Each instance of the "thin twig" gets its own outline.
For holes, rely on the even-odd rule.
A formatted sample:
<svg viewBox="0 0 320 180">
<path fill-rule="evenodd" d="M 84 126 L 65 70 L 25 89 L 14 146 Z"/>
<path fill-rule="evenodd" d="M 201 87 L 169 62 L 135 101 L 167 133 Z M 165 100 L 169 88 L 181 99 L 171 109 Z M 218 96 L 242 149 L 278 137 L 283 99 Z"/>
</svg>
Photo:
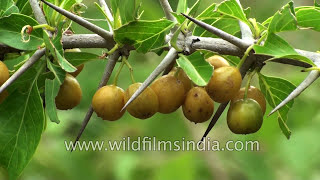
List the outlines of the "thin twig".
<svg viewBox="0 0 320 180">
<path fill-rule="evenodd" d="M 110 55 L 108 59 L 109 59 L 105 69 L 104 72 L 103 76 L 98 87 L 98 89 L 106 85 L 110 78 L 116 64 L 120 56 L 120 52 L 118 51 L 117 50 L 114 54 Z M 93 113 L 93 109 L 91 104 L 90 106 L 83 121 L 81 128 L 76 138 L 75 142 L 79 141 L 80 138 L 89 122 Z M 71 151 L 72 153 L 72 150 Z"/>
<path fill-rule="evenodd" d="M 45 54 L 46 49 L 44 48 L 40 50 L 38 50 L 31 56 L 29 60 L 28 60 L 12 75 L 0 88 L 0 93 L 1 93 L 16 80 L 34 64 Z"/>
<path fill-rule="evenodd" d="M 199 26 L 210 32 L 227 41 L 233 44 L 242 49 L 247 49 L 251 44 L 228 33 L 210 25 L 204 22 L 200 21 L 182 13 L 182 15 L 183 15 L 191 21 L 198 25 Z"/>
<path fill-rule="evenodd" d="M 53 4 L 43 0 L 40 0 L 44 3 L 47 4 L 47 5 L 63 15 L 75 22 L 89 30 L 99 35 L 107 40 L 109 40 L 113 38 L 111 33 L 96 25 L 82 18 L 81 17 L 71 13 Z"/>
<path fill-rule="evenodd" d="M 171 14 L 173 11 L 168 1 L 169 0 L 159 0 L 160 3 L 167 19 L 172 21 L 175 22 L 176 22 L 176 21 L 175 17 Z"/>
<path fill-rule="evenodd" d="M 107 4 L 105 1 L 106 0 L 99 0 L 99 2 L 105 13 L 111 22 L 112 20 L 113 22 L 113 17 Z M 110 33 L 113 33 L 113 29 L 111 24 L 108 22 L 109 29 Z"/>
<path fill-rule="evenodd" d="M 123 110 L 134 100 L 152 83 L 161 72 L 162 72 L 176 59 L 177 55 L 177 51 L 173 48 L 171 48 L 168 53 L 162 61 L 156 68 L 143 83 L 138 89 L 127 102 L 123 108 L 121 109 Z"/>
<path fill-rule="evenodd" d="M 42 10 L 39 5 L 38 0 L 29 0 L 30 5 L 33 11 L 33 13 L 35 17 L 39 24 L 47 24 L 47 22 L 44 15 Z"/>
</svg>

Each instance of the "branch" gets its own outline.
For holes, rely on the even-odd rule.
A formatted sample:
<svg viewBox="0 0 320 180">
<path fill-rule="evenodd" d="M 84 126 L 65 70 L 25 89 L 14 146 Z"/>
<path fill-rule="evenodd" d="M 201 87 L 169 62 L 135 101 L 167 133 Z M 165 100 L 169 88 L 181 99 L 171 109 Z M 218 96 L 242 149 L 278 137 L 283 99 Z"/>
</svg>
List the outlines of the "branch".
<svg viewBox="0 0 320 180">
<path fill-rule="evenodd" d="M 106 0 L 99 0 L 100 4 L 108 18 L 109 18 L 110 21 L 114 21 L 113 17 L 108 6 L 105 1 Z M 108 22 L 109 30 L 112 34 L 113 33 L 113 29 L 111 24 Z"/>
<path fill-rule="evenodd" d="M 40 50 L 38 50 L 31 56 L 29 60 L 24 63 L 7 81 L 0 87 L 0 93 L 1 93 L 16 80 L 34 64 L 45 54 L 46 49 L 44 48 Z"/>
<path fill-rule="evenodd" d="M 108 59 L 109 59 L 107 64 L 102 78 L 98 87 L 98 89 L 106 85 L 110 78 L 116 64 L 120 56 L 120 52 L 118 51 L 116 51 L 116 52 L 111 55 L 110 55 Z M 79 140 L 85 129 L 90 120 L 93 113 L 93 109 L 91 104 L 90 106 L 83 121 L 81 128 L 76 138 L 75 142 L 79 141 Z M 72 150 L 71 151 L 72 153 Z"/>
<path fill-rule="evenodd" d="M 47 5 L 63 15 L 75 22 L 89 30 L 99 35 L 107 40 L 112 39 L 112 33 L 111 33 L 92 23 L 82 18 L 81 17 L 71 13 L 70 12 L 63 9 L 43 0 L 40 0 L 44 3 L 47 4 Z"/>
<path fill-rule="evenodd" d="M 162 72 L 175 60 L 178 53 L 174 48 L 171 48 L 168 53 L 158 66 L 156 68 L 143 83 L 138 89 L 127 102 L 121 111 L 123 110 L 134 100 L 152 83 L 161 72 Z"/>
<path fill-rule="evenodd" d="M 167 19 L 172 21 L 175 22 L 176 22 L 176 21 L 175 17 L 171 14 L 173 11 L 168 1 L 169 0 L 159 0 L 163 10 Z"/>
<path fill-rule="evenodd" d="M 239 20 L 239 25 L 241 30 L 242 40 L 246 41 L 247 43 L 252 44 L 254 43 L 254 40 L 252 32 L 249 26 L 245 23 Z M 241 8 L 242 6 L 240 2 L 240 0 L 236 0 L 236 1 Z"/>
<path fill-rule="evenodd" d="M 33 13 L 35 17 L 39 24 L 48 24 L 46 20 L 42 10 L 39 5 L 38 0 L 29 0 L 29 2 L 33 11 Z"/>
<path fill-rule="evenodd" d="M 199 26 L 210 32 L 227 41 L 233 44 L 242 49 L 247 49 L 251 44 L 241 39 L 221 30 L 206 23 L 195 19 L 189 16 L 182 13 L 183 17 L 184 16 Z"/>
</svg>

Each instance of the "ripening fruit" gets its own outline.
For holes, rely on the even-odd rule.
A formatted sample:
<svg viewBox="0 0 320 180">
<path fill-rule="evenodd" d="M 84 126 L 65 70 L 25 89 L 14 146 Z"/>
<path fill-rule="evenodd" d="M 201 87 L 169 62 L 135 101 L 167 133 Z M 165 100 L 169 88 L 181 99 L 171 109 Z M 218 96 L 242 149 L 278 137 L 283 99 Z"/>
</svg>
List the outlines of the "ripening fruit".
<svg viewBox="0 0 320 180">
<path fill-rule="evenodd" d="M 184 103 L 182 107 L 183 111 L 185 117 L 191 121 L 197 123 L 202 123 L 208 120 L 209 120 L 213 113 L 214 109 L 214 104 L 212 100 L 205 90 L 206 89 L 204 89 L 200 87 L 194 87 L 188 92 Z"/>
<path fill-rule="evenodd" d="M 8 80 L 10 75 L 9 76 L 9 71 L 6 65 L 1 61 L 0 62 L 0 86 L 6 82 Z"/>
<path fill-rule="evenodd" d="M 77 77 L 82 71 L 84 67 L 84 64 L 82 64 L 76 67 L 78 69 L 74 72 L 70 73 L 72 76 Z"/>
<path fill-rule="evenodd" d="M 266 110 L 266 101 L 263 93 L 257 88 L 253 86 L 250 86 L 250 88 L 248 90 L 247 98 L 249 98 L 253 99 L 258 102 L 262 110 L 263 114 L 265 114 Z M 232 104 L 239 100 L 244 98 L 245 88 L 241 88 L 240 90 L 234 98 L 232 99 L 231 104 Z"/>
<path fill-rule="evenodd" d="M 175 111 L 183 104 L 185 97 L 185 92 L 183 83 L 180 80 L 173 76 L 169 75 L 165 75 L 156 80 L 151 86 L 151 87 L 157 95 L 158 96 L 159 104 L 159 110 L 157 110 L 161 113 L 167 114 L 171 113 Z"/>
<path fill-rule="evenodd" d="M 9 94 L 7 90 L 6 90 L 1 93 L 0 94 L 0 105 L 9 95 Z"/>
<path fill-rule="evenodd" d="M 237 101 L 231 105 L 228 111 L 227 118 L 227 123 L 229 128 L 233 133 L 238 134 L 249 134 L 257 132 L 261 127 L 263 122 L 263 114 L 259 104 L 255 100 L 248 98 L 246 100 L 242 99 Z"/>
<path fill-rule="evenodd" d="M 78 105 L 80 102 L 82 98 L 82 93 L 80 85 L 76 79 L 71 75 L 67 73 L 65 79 L 63 83 L 60 87 L 58 94 L 55 99 L 56 107 L 61 110 L 66 110 L 71 109 Z"/>
<path fill-rule="evenodd" d="M 103 119 L 103 120 L 114 121 L 115 121 L 121 118 L 125 112 L 124 109 L 121 113 L 121 110 L 125 104 L 124 101 L 124 90 L 119 87 L 112 85 L 108 85 L 110 86 L 105 86 L 99 89 L 95 94 L 92 100 L 92 106 L 97 115 Z"/>
<path fill-rule="evenodd" d="M 230 66 L 229 62 L 222 57 L 217 55 L 213 55 L 215 56 L 212 56 L 207 59 L 206 58 L 207 62 L 209 62 L 214 68 L 215 69 L 219 69 L 217 68 L 223 67 Z"/>
<path fill-rule="evenodd" d="M 216 102 L 223 103 L 225 103 L 234 98 L 237 93 L 241 87 L 242 79 L 241 75 L 239 71 L 236 67 L 228 66 L 230 67 L 223 67 L 216 69 L 207 86 L 206 85 L 206 89 L 211 98 Z"/>
<path fill-rule="evenodd" d="M 159 105 L 158 97 L 154 91 L 149 87 L 147 87 L 131 104 L 127 107 L 127 111 L 133 116 L 140 119 L 145 119 L 149 118 L 154 115 L 158 111 Z M 126 103 L 130 98 L 138 89 L 141 85 L 141 83 L 137 83 L 130 85 L 128 89 L 125 92 L 124 98 Z"/>
<path fill-rule="evenodd" d="M 182 82 L 184 86 L 185 92 L 186 94 L 192 87 L 192 83 L 190 79 L 185 72 L 181 69 L 180 68 L 179 74 L 178 72 L 177 78 Z M 169 74 L 170 75 L 174 76 L 177 70 L 176 66 L 175 68 L 172 69 Z"/>
</svg>

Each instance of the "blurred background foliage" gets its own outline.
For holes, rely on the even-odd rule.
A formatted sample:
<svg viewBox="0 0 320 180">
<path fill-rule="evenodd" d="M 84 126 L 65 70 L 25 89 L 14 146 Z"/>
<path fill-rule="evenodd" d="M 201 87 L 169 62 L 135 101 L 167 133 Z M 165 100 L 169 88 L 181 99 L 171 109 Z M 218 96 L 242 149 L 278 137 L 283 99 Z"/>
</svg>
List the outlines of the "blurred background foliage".
<svg viewBox="0 0 320 180">
<path fill-rule="evenodd" d="M 224 180 L 233 179 L 264 180 L 277 179 L 281 180 L 320 179 L 320 159 L 318 155 L 320 151 L 320 146 L 318 142 L 320 122 L 320 113 L 318 105 L 320 103 L 319 92 L 320 88 L 318 83 L 315 84 L 296 99 L 294 106 L 289 113 L 288 125 L 292 131 L 291 139 L 287 140 L 279 128 L 276 115 L 269 117 L 265 116 L 262 128 L 258 133 L 245 136 L 232 134 L 226 124 L 226 112 L 222 116 L 210 134 L 211 140 L 217 140 L 222 143 L 231 140 L 258 140 L 260 144 L 260 151 L 256 152 L 247 151 L 235 152 L 199 152 L 183 151 L 175 152 L 163 151 L 159 152 L 149 151 L 87 152 L 68 152 L 65 148 L 64 141 L 74 140 L 102 75 L 106 61 L 101 60 L 86 64 L 84 70 L 77 78 L 81 85 L 83 93 L 83 98 L 81 104 L 73 110 L 59 112 L 61 123 L 57 125 L 48 121 L 47 127 L 40 144 L 33 158 L 21 176 L 20 180 L 51 180 L 55 179 L 66 180 L 138 180 L 142 179 L 159 180 L 181 180 L 215 179 Z M 153 117 L 144 121 L 133 118 L 126 113 L 121 120 L 114 122 L 103 121 L 94 114 L 88 126 L 83 135 L 82 140 L 120 140 L 124 137 L 130 136 L 133 138 L 139 136 L 156 136 L 158 140 L 178 140 L 184 139 L 199 141 L 209 123 L 195 125 L 184 118 L 181 109 L 174 113 L 169 115 L 157 114 Z M 153 53 L 149 53 L 145 55 L 132 52 L 129 60 L 134 68 L 134 74 L 136 81 L 143 82 L 165 55 L 159 56 Z M 252 7 L 251 17 L 255 17 L 260 22 L 271 16 L 289 1 L 287 0 L 270 0 L 266 1 L 254 0 L 242 0 L 243 7 Z M 305 30 L 297 32 L 281 33 L 285 38 L 297 48 L 314 51 L 319 50 L 319 34 L 310 30 Z M 300 72 L 301 68 L 272 63 L 268 63 L 263 70 L 264 74 L 286 78 L 297 85 L 308 75 Z M 158 0 L 143 0 L 143 19 L 156 19 L 164 16 Z M 88 7 L 83 16 L 89 18 L 103 18 L 96 8 L 91 0 L 83 0 Z M 124 68 L 120 76 L 119 86 L 125 89 L 129 86 L 131 82 L 128 69 Z M 313 0 L 294 0 L 296 6 L 313 5 Z M 75 24 L 72 25 L 76 33 L 91 33 Z M 200 8 L 205 9 L 211 3 L 220 1 L 204 0 Z M 177 5 L 178 0 L 169 0 L 174 9 Z M 82 50 L 101 54 L 103 50 Z M 101 26 L 107 28 L 106 22 L 94 22 Z M 258 87 L 257 78 L 254 83 Z M 196 1 L 190 0 L 190 5 Z M 110 83 L 114 81 L 112 76 Z M 217 110 L 218 104 L 214 104 Z M 271 110 L 269 106 L 267 113 Z"/>
</svg>

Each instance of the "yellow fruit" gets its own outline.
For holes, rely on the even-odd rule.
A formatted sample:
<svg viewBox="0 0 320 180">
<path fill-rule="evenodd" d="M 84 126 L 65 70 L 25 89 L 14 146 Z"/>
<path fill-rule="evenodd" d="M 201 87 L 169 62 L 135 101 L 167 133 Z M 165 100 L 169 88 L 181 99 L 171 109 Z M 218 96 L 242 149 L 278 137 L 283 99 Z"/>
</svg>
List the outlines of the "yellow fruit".
<svg viewBox="0 0 320 180">
<path fill-rule="evenodd" d="M 76 79 L 71 75 L 67 73 L 65 79 L 63 83 L 60 87 L 58 94 L 55 99 L 56 107 L 61 110 L 66 110 L 71 109 L 78 105 L 80 102 L 82 98 L 82 93 L 80 85 Z"/>
<path fill-rule="evenodd" d="M 105 86 L 99 89 L 95 94 L 92 100 L 92 106 L 97 115 L 103 119 L 103 120 L 114 121 L 115 121 L 121 118 L 125 112 L 125 110 L 124 109 L 121 113 L 121 110 L 125 104 L 124 101 L 124 91 L 120 88 L 116 86 L 112 85 L 108 85 L 110 86 Z"/>
<path fill-rule="evenodd" d="M 203 88 L 199 87 L 194 87 L 188 92 L 184 103 L 182 107 L 185 117 L 191 121 L 197 123 L 202 123 L 210 119 L 213 113 L 214 109 L 214 104 L 212 100 L 205 90 Z"/>
<path fill-rule="evenodd" d="M 206 88 L 207 91 L 210 96 L 215 102 L 224 103 L 228 102 L 230 100 L 235 97 L 241 86 L 242 80 L 241 74 L 237 68 L 230 66 L 228 67 L 222 67 L 215 70 L 213 75 L 210 80 Z"/>
<path fill-rule="evenodd" d="M 217 55 L 215 55 L 207 59 L 207 63 L 208 61 L 214 68 L 215 69 L 219 69 L 217 68 L 223 67 L 230 66 L 229 62 L 222 57 Z"/>
<path fill-rule="evenodd" d="M 250 88 L 248 90 L 247 98 L 249 98 L 253 99 L 258 102 L 262 110 L 263 114 L 265 114 L 266 110 L 266 101 L 263 93 L 257 88 L 253 86 L 250 86 Z M 232 99 L 231 104 L 233 104 L 237 101 L 244 98 L 245 88 L 241 88 L 235 97 Z"/>
<path fill-rule="evenodd" d="M 0 62 L 0 86 L 6 82 L 8 80 L 10 75 L 9 76 L 9 71 L 6 65 L 1 61 Z"/>
<path fill-rule="evenodd" d="M 154 91 L 149 87 L 147 87 L 131 104 L 127 107 L 127 111 L 133 116 L 140 119 L 145 119 L 149 118 L 154 115 L 158 111 L 159 105 L 158 97 Z M 137 83 L 130 85 L 128 89 L 125 92 L 124 97 L 126 103 L 130 98 L 138 89 L 141 85 L 141 83 Z"/>
<path fill-rule="evenodd" d="M 156 80 L 151 86 L 151 87 L 157 95 L 158 96 L 159 104 L 159 112 L 162 113 L 167 114 L 171 113 L 175 111 L 183 104 L 185 96 L 185 91 L 183 83 L 175 77 L 170 75 L 165 75 Z"/>
<path fill-rule="evenodd" d="M 82 71 L 84 67 L 84 64 L 82 64 L 76 67 L 78 69 L 74 72 L 73 72 L 69 74 L 75 77 L 77 77 Z"/>
<path fill-rule="evenodd" d="M 185 72 L 181 69 L 180 68 L 179 74 L 178 72 L 177 78 L 182 82 L 184 86 L 185 92 L 186 94 L 192 87 L 192 82 Z M 177 70 L 176 66 L 175 68 L 172 69 L 169 74 L 170 75 L 174 76 Z"/>
</svg>

